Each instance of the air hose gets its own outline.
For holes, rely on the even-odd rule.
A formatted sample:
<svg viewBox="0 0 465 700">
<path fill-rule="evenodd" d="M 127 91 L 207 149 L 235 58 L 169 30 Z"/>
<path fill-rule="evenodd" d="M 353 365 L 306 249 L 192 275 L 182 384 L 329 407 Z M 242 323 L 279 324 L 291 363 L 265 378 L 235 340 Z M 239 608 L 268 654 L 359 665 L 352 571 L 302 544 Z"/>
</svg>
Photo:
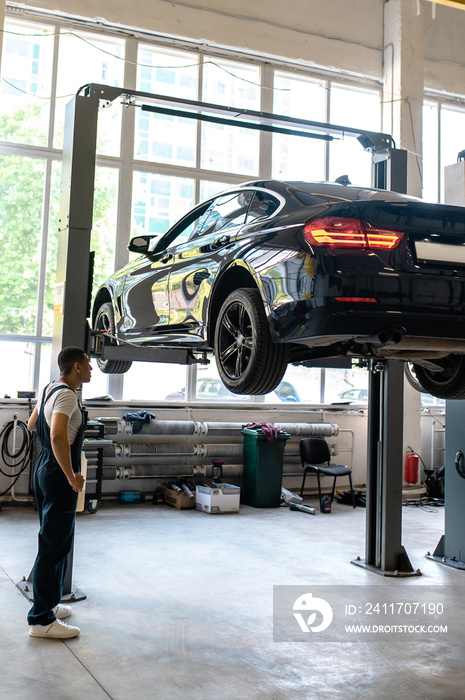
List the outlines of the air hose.
<svg viewBox="0 0 465 700">
<path fill-rule="evenodd" d="M 16 483 L 20 476 L 25 470 L 32 460 L 31 458 L 33 439 L 27 428 L 25 423 L 16 419 L 7 423 L 0 433 L 0 451 L 3 464 L 10 469 L 19 469 L 13 473 L 6 472 L 0 465 L 0 473 L 4 476 L 14 480 L 7 489 L 0 494 L 0 498 L 7 493 Z M 17 449 L 15 444 L 12 451 L 9 447 L 9 442 L 12 435 L 15 436 L 17 430 L 21 431 L 21 443 Z"/>
</svg>

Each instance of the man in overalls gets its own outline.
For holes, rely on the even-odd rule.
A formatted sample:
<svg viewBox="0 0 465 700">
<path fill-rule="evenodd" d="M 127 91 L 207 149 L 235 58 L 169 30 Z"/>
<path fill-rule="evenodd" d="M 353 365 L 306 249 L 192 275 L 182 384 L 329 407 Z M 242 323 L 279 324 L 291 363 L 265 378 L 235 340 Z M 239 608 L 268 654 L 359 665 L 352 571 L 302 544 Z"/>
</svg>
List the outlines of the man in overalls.
<svg viewBox="0 0 465 700">
<path fill-rule="evenodd" d="M 58 355 L 60 379 L 52 382 L 44 389 L 28 422 L 28 430 L 36 429 L 41 445 L 34 476 L 35 494 L 40 526 L 38 541 L 38 551 L 33 570 L 33 605 L 28 615 L 29 636 L 60 639 L 74 637 L 80 634 L 80 629 L 61 622 L 72 613 L 72 607 L 60 604 L 68 561 L 73 539 L 77 498 L 84 485 L 84 478 L 80 473 L 81 452 L 85 427 L 85 419 L 75 392 L 82 384 L 90 381 L 92 368 L 85 352 L 78 347 L 66 347 Z"/>
</svg>

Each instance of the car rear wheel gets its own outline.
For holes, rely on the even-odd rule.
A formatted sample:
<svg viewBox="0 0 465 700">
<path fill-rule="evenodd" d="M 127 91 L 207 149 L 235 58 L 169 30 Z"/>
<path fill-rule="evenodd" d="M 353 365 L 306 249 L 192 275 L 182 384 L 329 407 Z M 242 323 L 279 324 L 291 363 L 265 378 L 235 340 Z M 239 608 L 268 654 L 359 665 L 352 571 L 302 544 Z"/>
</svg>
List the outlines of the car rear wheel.
<svg viewBox="0 0 465 700">
<path fill-rule="evenodd" d="M 238 289 L 228 296 L 221 308 L 216 325 L 214 343 L 216 362 L 220 377 L 227 389 L 236 394 L 265 394 L 275 389 L 281 381 L 287 367 L 288 353 L 286 345 L 273 343 L 269 331 L 266 316 L 258 289 Z"/>
<path fill-rule="evenodd" d="M 114 337 L 116 328 L 114 313 L 112 304 L 109 302 L 102 304 L 98 311 L 95 322 L 95 330 L 106 332 Z M 99 368 L 103 373 L 114 374 L 122 374 L 129 370 L 132 364 L 132 361 L 102 360 L 97 357 L 97 364 Z M 112 344 L 116 344 L 116 341 L 112 341 Z"/>
<path fill-rule="evenodd" d="M 434 372 L 420 365 L 413 363 L 411 367 L 411 372 L 419 383 L 421 390 L 436 397 L 446 399 L 465 399 L 465 356 L 452 354 L 436 362 L 442 366 L 442 371 Z"/>
</svg>

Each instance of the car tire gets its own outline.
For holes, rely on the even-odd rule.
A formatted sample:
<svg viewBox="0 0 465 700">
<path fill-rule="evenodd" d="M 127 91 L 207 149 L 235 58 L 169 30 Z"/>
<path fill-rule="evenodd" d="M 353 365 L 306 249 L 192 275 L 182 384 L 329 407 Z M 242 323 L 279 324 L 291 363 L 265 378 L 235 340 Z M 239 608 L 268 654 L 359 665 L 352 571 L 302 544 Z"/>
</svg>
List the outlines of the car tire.
<svg viewBox="0 0 465 700">
<path fill-rule="evenodd" d="M 411 370 L 420 386 L 421 390 L 438 398 L 447 399 L 465 399 L 465 356 L 452 354 L 438 361 L 443 367 L 443 371 L 439 372 L 434 372 L 414 363 L 412 365 Z"/>
<path fill-rule="evenodd" d="M 287 368 L 288 350 L 286 345 L 274 343 L 271 338 L 262 301 L 258 290 L 249 288 L 235 290 L 227 297 L 220 310 L 215 330 L 214 345 L 216 363 L 221 380 L 228 390 L 235 394 L 252 395 L 269 393 L 279 385 Z"/>
<path fill-rule="evenodd" d="M 95 330 L 100 331 L 104 331 L 114 336 L 116 329 L 115 319 L 112 304 L 110 302 L 102 304 L 98 311 L 95 320 Z M 97 365 L 103 373 L 112 374 L 122 374 L 128 371 L 132 364 L 132 361 L 102 360 L 97 357 Z M 116 344 L 116 341 L 112 341 L 112 344 Z"/>
</svg>

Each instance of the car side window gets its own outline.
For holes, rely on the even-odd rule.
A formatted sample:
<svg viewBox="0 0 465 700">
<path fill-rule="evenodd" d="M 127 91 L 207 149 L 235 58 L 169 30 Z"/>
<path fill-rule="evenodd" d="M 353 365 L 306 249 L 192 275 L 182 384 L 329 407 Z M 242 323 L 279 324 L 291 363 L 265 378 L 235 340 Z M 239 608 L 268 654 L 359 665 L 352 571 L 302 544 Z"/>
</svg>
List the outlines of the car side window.
<svg viewBox="0 0 465 700">
<path fill-rule="evenodd" d="M 279 206 L 279 201 L 267 193 L 266 192 L 256 191 L 247 215 L 247 223 L 251 223 L 255 220 L 269 217 L 276 211 Z"/>
<path fill-rule="evenodd" d="M 198 228 L 202 226 L 202 223 L 207 215 L 210 207 L 205 204 L 202 208 L 191 212 L 163 237 L 161 244 L 162 249 L 166 249 L 173 246 L 177 246 L 189 240 Z M 158 250 L 160 244 L 156 246 Z"/>
<path fill-rule="evenodd" d="M 222 230 L 245 223 L 247 211 L 253 196 L 253 192 L 249 191 L 242 191 L 221 196 L 214 201 L 206 212 L 206 216 L 192 233 L 191 239 L 201 235 L 209 234 L 221 229 Z"/>
</svg>

